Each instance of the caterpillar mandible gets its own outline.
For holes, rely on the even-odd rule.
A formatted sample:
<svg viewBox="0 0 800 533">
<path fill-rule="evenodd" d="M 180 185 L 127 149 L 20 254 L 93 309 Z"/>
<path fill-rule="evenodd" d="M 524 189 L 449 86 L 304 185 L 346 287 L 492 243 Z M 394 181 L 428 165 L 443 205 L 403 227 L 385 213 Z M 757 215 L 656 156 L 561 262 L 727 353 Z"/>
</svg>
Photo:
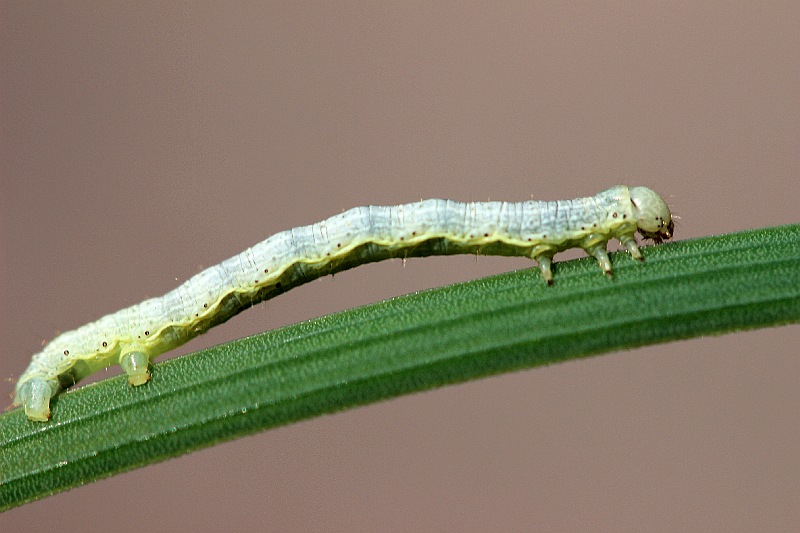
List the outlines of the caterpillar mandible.
<svg viewBox="0 0 800 533">
<path fill-rule="evenodd" d="M 634 258 L 643 260 L 634 233 L 658 243 L 672 237 L 674 227 L 670 211 L 663 199 L 650 188 L 619 185 L 593 196 L 564 201 L 484 202 L 464 203 L 436 198 L 397 206 L 366 206 L 354 208 L 315 224 L 280 232 L 241 253 L 203 271 L 170 292 L 119 311 L 56 337 L 34 356 L 16 385 L 14 405 L 23 405 L 29 420 L 46 421 L 50 418 L 50 401 L 58 392 L 101 369 L 118 362 L 134 387 L 150 381 L 149 364 L 155 357 L 182 344 L 253 305 L 319 277 L 388 258 L 478 253 L 486 255 L 523 256 L 536 260 L 544 280 L 552 285 L 551 261 L 555 253 L 578 246 L 595 258 L 603 272 L 610 275 L 612 266 L 605 247 L 610 239 L 617 238 Z"/>
</svg>

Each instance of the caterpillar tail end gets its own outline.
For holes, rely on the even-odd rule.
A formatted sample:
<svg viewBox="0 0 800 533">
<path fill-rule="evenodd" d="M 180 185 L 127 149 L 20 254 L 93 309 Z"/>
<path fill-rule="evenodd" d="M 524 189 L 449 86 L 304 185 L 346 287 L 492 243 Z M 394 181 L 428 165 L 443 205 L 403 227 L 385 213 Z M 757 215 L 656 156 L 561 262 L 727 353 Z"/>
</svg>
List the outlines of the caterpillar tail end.
<svg viewBox="0 0 800 533">
<path fill-rule="evenodd" d="M 149 358 L 143 351 L 134 351 L 123 354 L 120 358 L 119 364 L 127 374 L 129 383 L 133 386 L 137 386 L 145 384 L 150 380 L 149 365 Z"/>
<path fill-rule="evenodd" d="M 49 420 L 50 416 L 50 399 L 58 393 L 59 389 L 59 385 L 57 381 L 36 377 L 20 385 L 15 400 L 15 404 L 23 404 L 26 416 L 33 421 L 45 422 Z"/>
</svg>

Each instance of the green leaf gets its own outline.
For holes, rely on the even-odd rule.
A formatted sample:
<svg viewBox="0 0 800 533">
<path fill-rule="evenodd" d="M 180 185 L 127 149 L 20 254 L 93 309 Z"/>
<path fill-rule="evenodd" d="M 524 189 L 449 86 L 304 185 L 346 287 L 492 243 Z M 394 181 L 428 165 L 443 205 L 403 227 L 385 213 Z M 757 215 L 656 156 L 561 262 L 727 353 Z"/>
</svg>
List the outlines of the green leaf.
<svg viewBox="0 0 800 533">
<path fill-rule="evenodd" d="M 615 271 L 614 279 L 602 277 L 592 259 L 585 259 L 555 264 L 555 285 L 547 288 L 533 268 L 401 297 L 276 330 L 154 365 L 152 382 L 136 389 L 127 385 L 123 375 L 64 393 L 53 400 L 53 417 L 50 423 L 29 422 L 20 408 L 0 415 L 0 509 L 5 509 L 88 482 L 257 431 L 412 392 L 489 375 L 653 343 L 800 321 L 800 224 L 647 247 L 643 265 L 622 253 L 612 254 Z"/>
</svg>

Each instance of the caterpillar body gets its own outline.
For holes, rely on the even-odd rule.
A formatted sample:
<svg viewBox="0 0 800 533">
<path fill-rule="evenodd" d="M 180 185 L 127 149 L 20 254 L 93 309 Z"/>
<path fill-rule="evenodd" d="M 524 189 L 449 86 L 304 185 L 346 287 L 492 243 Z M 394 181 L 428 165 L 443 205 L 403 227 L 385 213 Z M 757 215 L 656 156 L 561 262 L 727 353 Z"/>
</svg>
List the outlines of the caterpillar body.
<svg viewBox="0 0 800 533">
<path fill-rule="evenodd" d="M 366 206 L 354 208 L 315 224 L 280 232 L 241 253 L 203 271 L 170 292 L 119 311 L 56 337 L 34 356 L 16 385 L 14 405 L 23 405 L 29 420 L 46 421 L 50 418 L 50 401 L 57 393 L 93 373 L 112 364 L 120 363 L 131 385 L 142 385 L 150 380 L 148 367 L 153 358 L 182 344 L 253 305 L 319 277 L 387 258 L 478 253 L 486 255 L 525 256 L 536 260 L 545 282 L 552 284 L 551 262 L 555 253 L 574 247 L 583 248 L 608 275 L 613 269 L 605 248 L 610 239 L 617 238 L 635 259 L 643 259 L 635 239 L 635 232 L 658 243 L 672 236 L 673 224 L 669 208 L 659 195 L 647 187 L 616 186 L 591 197 L 565 201 L 483 202 L 467 203 L 435 199 L 394 206 Z"/>
</svg>

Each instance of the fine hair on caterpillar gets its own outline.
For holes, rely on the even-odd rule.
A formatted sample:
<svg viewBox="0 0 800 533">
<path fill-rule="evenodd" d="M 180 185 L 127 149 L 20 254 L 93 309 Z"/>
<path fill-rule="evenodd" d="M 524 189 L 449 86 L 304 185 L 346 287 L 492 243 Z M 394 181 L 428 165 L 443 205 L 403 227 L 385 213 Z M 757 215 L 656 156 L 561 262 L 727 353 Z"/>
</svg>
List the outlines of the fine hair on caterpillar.
<svg viewBox="0 0 800 533">
<path fill-rule="evenodd" d="M 554 254 L 577 246 L 596 259 L 602 271 L 610 276 L 612 267 L 606 248 L 610 239 L 617 239 L 635 259 L 644 260 L 634 234 L 658 243 L 672 237 L 674 226 L 669 207 L 659 195 L 649 188 L 619 185 L 589 197 L 560 201 L 486 202 L 465 203 L 435 198 L 396 206 L 359 206 L 317 223 L 280 232 L 241 253 L 203 271 L 161 297 L 149 299 L 56 337 L 34 356 L 16 385 L 14 405 L 23 405 L 29 420 L 48 421 L 52 397 L 81 379 L 112 364 L 120 364 L 134 387 L 150 381 L 149 365 L 155 357 L 182 344 L 248 308 L 309 281 L 367 263 L 393 258 L 464 254 L 523 256 L 536 260 L 544 282 L 553 284 L 552 261 Z"/>
</svg>

